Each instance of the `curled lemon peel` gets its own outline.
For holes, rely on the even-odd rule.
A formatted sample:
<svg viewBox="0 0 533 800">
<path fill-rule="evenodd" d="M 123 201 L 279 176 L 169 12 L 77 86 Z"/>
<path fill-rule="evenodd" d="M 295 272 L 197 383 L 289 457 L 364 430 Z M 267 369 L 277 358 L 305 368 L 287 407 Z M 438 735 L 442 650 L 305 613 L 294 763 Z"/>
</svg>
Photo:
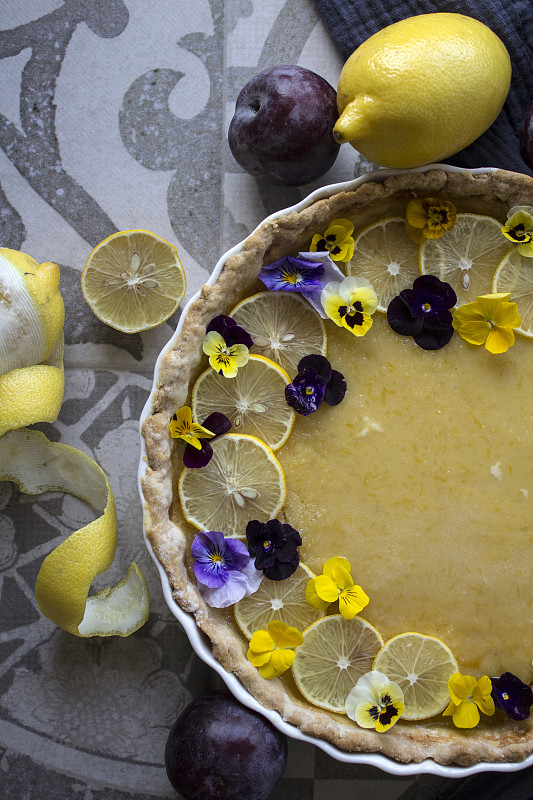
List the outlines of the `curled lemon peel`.
<svg viewBox="0 0 533 800">
<path fill-rule="evenodd" d="M 4 370 L 0 377 L 0 479 L 15 482 L 25 494 L 36 494 L 48 491 L 64 491 L 82 498 L 101 513 L 95 520 L 71 534 L 44 559 L 37 577 L 35 592 L 38 606 L 42 613 L 60 627 L 76 636 L 129 635 L 143 625 L 149 614 L 148 588 L 145 579 L 136 564 L 132 564 L 125 580 L 90 597 L 89 590 L 95 577 L 109 568 L 114 559 L 118 534 L 115 500 L 109 481 L 98 464 L 76 448 L 49 441 L 43 433 L 24 427 L 37 422 L 53 422 L 58 416 L 64 395 L 63 344 L 64 307 L 59 290 L 59 268 L 54 263 L 40 265 L 26 254 L 0 247 L 0 259 L 5 269 L 0 277 L 0 328 L 13 334 L 6 340 L 1 353 Z M 19 348 L 22 332 L 32 345 Z M 39 363 L 28 363 L 33 359 L 40 359 Z"/>
</svg>

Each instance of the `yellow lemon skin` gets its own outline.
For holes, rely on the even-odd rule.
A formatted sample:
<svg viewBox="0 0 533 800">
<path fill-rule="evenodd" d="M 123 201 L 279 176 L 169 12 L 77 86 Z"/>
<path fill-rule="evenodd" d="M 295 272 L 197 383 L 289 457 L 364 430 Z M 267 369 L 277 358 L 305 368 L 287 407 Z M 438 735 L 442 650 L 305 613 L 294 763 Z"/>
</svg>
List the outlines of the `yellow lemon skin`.
<svg viewBox="0 0 533 800">
<path fill-rule="evenodd" d="M 409 168 L 439 161 L 461 150 L 481 135 L 494 121 L 500 112 L 510 87 L 511 63 L 506 47 L 491 29 L 473 18 L 454 13 L 434 13 L 410 17 L 381 30 L 362 43 L 347 60 L 340 75 L 337 96 L 339 115 L 333 134 L 339 143 L 348 142 L 369 160 L 384 167 Z"/>
</svg>

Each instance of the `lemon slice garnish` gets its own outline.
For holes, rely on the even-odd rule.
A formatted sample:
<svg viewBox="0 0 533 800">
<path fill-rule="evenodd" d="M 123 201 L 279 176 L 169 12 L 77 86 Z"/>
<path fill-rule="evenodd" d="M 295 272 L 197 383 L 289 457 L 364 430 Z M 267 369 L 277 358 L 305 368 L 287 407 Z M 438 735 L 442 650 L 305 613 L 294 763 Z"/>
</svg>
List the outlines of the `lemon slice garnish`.
<svg viewBox="0 0 533 800">
<path fill-rule="evenodd" d="M 492 288 L 493 293 L 510 293 L 510 300 L 516 303 L 521 319 L 521 326 L 514 331 L 527 337 L 533 337 L 533 259 L 524 257 L 513 247 L 501 262 L 494 276 Z"/>
<path fill-rule="evenodd" d="M 88 258 L 81 276 L 81 287 L 85 299 L 97 317 L 110 326 L 127 333 L 134 333 L 152 328 L 162 323 L 174 313 L 185 292 L 186 284 L 185 274 L 175 247 L 160 237 L 150 232 L 141 230 L 132 230 L 115 233 L 107 238 L 93 249 Z"/>
<path fill-rule="evenodd" d="M 234 432 L 254 435 L 266 443 L 272 450 L 276 450 L 284 444 L 291 432 L 294 423 L 295 411 L 287 405 L 285 398 L 285 387 L 291 381 L 285 370 L 269 359 L 258 355 L 251 355 L 247 364 L 240 368 L 234 379 L 228 379 L 211 368 L 202 373 L 194 385 L 192 392 L 192 402 L 193 419 L 202 421 L 211 413 L 217 411 L 222 413 L 230 419 Z"/>
<path fill-rule="evenodd" d="M 374 660 L 373 669 L 384 673 L 391 680 L 399 685 L 404 694 L 405 709 L 402 719 L 409 720 L 420 720 L 439 714 L 446 706 L 449 701 L 448 681 L 450 676 L 459 670 L 452 652 L 445 644 L 435 637 L 410 632 L 398 635 L 387 641 Z"/>
<path fill-rule="evenodd" d="M 184 468 L 179 479 L 179 497 L 183 513 L 187 521 L 199 529 L 220 531 L 227 536 L 244 537 L 247 523 L 251 520 L 257 519 L 264 522 L 276 517 L 285 502 L 286 490 L 284 475 L 281 466 L 270 448 L 258 438 L 249 435 L 229 433 L 212 442 L 213 455 L 208 465 L 200 469 Z"/>
<path fill-rule="evenodd" d="M 268 623 L 274 620 L 279 620 L 291 627 L 303 631 L 318 619 L 323 617 L 325 612 L 314 608 L 307 603 L 305 597 L 305 591 L 307 584 L 315 575 L 305 564 L 300 563 L 294 573 L 289 578 L 279 581 L 274 581 L 264 577 L 257 592 L 245 597 L 235 604 L 234 613 L 237 624 L 245 636 L 250 639 L 256 630 L 267 629 Z"/>
<path fill-rule="evenodd" d="M 365 228 L 355 239 L 354 256 L 346 265 L 347 274 L 364 277 L 371 282 L 378 297 L 377 310 L 385 312 L 391 300 L 403 290 L 411 287 L 419 272 L 419 245 L 414 243 L 407 235 L 405 229 L 406 222 L 404 218 L 395 217 L 379 221 Z"/>
<path fill-rule="evenodd" d="M 457 306 L 474 301 L 478 295 L 486 294 L 491 291 L 492 276 L 503 258 L 510 248 L 510 242 L 502 235 L 502 223 L 491 217 L 469 213 L 457 214 L 456 222 L 452 230 L 448 231 L 440 239 L 426 239 L 420 247 L 420 273 L 425 274 L 432 274 L 451 285 L 457 295 Z"/>
<path fill-rule="evenodd" d="M 311 625 L 304 633 L 304 643 L 296 648 L 292 670 L 295 681 L 301 693 L 310 703 L 335 712 L 344 713 L 346 697 L 362 675 L 371 670 L 374 657 L 383 645 L 383 639 L 375 628 L 358 615 L 349 621 L 341 615 L 332 615 L 323 617 Z"/>
<path fill-rule="evenodd" d="M 285 292 L 263 292 L 251 296 L 240 302 L 229 314 L 237 323 L 248 331 L 254 341 L 251 352 L 263 355 L 281 366 L 291 377 L 296 374 L 299 361 L 306 355 L 315 354 L 326 355 L 327 340 L 324 322 L 309 303 L 296 294 Z"/>
</svg>

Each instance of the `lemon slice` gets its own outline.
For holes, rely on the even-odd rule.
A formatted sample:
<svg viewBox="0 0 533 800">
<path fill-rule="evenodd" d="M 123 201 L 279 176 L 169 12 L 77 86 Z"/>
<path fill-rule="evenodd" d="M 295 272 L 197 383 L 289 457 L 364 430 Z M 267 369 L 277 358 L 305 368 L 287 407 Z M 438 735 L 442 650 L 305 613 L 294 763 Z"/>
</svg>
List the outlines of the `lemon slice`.
<svg viewBox="0 0 533 800">
<path fill-rule="evenodd" d="M 314 608 L 307 603 L 305 597 L 305 591 L 307 584 L 315 575 L 305 564 L 300 563 L 293 575 L 283 581 L 274 581 L 263 577 L 260 587 L 254 594 L 246 596 L 234 605 L 234 613 L 237 624 L 245 636 L 250 639 L 257 630 L 267 629 L 268 623 L 274 620 L 279 620 L 290 626 L 303 631 L 318 619 L 322 618 L 326 612 Z"/>
<path fill-rule="evenodd" d="M 533 259 L 527 258 L 520 255 L 514 246 L 501 262 L 494 276 L 492 290 L 495 293 L 499 292 L 510 293 L 510 300 L 517 304 L 522 323 L 520 328 L 514 329 L 519 333 L 527 337 L 533 337 Z"/>
<path fill-rule="evenodd" d="M 185 274 L 175 247 L 163 239 L 150 232 L 141 230 L 132 230 L 115 233 L 95 247 L 88 258 L 81 276 L 81 287 L 85 299 L 93 311 L 100 320 L 114 328 L 127 333 L 133 333 L 153 328 L 168 319 L 177 308 L 185 292 L 186 284 Z"/>
<path fill-rule="evenodd" d="M 296 648 L 292 672 L 299 690 L 308 701 L 317 706 L 340 713 L 345 713 L 345 701 L 348 694 L 361 676 L 372 669 L 372 662 L 383 644 L 383 639 L 375 628 L 359 616 L 349 620 L 340 615 L 330 615 L 318 620 L 305 631 L 303 644 Z"/>
<path fill-rule="evenodd" d="M 240 368 L 235 378 L 229 380 L 211 368 L 202 373 L 194 385 L 192 392 L 192 411 L 195 420 L 202 421 L 211 413 L 217 411 L 226 415 L 231 421 L 234 432 L 253 435 L 265 442 L 272 450 L 276 450 L 284 444 L 291 432 L 294 423 L 295 411 L 287 405 L 285 398 L 285 387 L 291 381 L 285 370 L 269 359 L 259 355 L 251 355 L 246 365 Z"/>
<path fill-rule="evenodd" d="M 458 214 L 453 229 L 438 239 L 426 239 L 420 247 L 420 273 L 425 274 L 432 274 L 451 285 L 457 295 L 457 305 L 461 305 L 475 300 L 478 295 L 489 293 L 491 289 L 492 276 L 503 258 L 510 249 L 509 241 L 502 235 L 502 223 L 491 217 L 469 213 Z"/>
<path fill-rule="evenodd" d="M 281 466 L 270 448 L 258 438 L 249 435 L 229 433 L 212 442 L 213 455 L 208 465 L 200 469 L 184 468 L 179 479 L 179 497 L 184 517 L 198 529 L 219 531 L 227 536 L 244 537 L 247 523 L 254 518 L 265 522 L 277 516 L 285 501 L 286 492 L 285 479 Z"/>
<path fill-rule="evenodd" d="M 324 322 L 311 305 L 297 294 L 279 291 L 258 293 L 241 301 L 228 315 L 249 332 L 254 342 L 251 352 L 263 355 L 283 367 L 291 376 L 296 373 L 298 364 L 303 356 L 311 354 L 326 355 L 327 340 Z"/>
<path fill-rule="evenodd" d="M 377 310 L 385 312 L 391 300 L 403 290 L 412 287 L 413 282 L 419 275 L 419 245 L 414 243 L 407 235 L 405 229 L 406 222 L 404 218 L 395 217 L 382 220 L 365 228 L 355 240 L 354 255 L 346 266 L 347 274 L 364 277 L 371 282 L 378 297 Z"/>
<path fill-rule="evenodd" d="M 448 680 L 451 675 L 458 671 L 458 666 L 453 654 L 447 646 L 437 638 L 416 633 L 403 633 L 387 641 L 374 660 L 373 669 L 384 673 L 391 680 L 398 684 L 404 693 L 405 710 L 402 718 L 406 720 L 420 720 L 439 714 L 449 702 Z"/>
</svg>

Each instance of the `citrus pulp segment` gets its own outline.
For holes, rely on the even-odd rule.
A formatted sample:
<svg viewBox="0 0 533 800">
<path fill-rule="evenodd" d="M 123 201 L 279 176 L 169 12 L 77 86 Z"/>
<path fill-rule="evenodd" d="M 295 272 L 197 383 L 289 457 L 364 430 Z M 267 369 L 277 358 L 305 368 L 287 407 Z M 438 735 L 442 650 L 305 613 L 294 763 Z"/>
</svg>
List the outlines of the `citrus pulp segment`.
<svg viewBox="0 0 533 800">
<path fill-rule="evenodd" d="M 340 713 L 345 713 L 345 701 L 348 694 L 361 676 L 372 669 L 372 662 L 383 644 L 383 639 L 374 627 L 358 616 L 348 620 L 339 614 L 324 617 L 311 625 L 304 633 L 304 643 L 296 648 L 292 672 L 299 690 L 308 701 L 317 706 Z"/>
<path fill-rule="evenodd" d="M 378 297 L 377 310 L 385 312 L 391 300 L 403 290 L 411 287 L 419 272 L 419 245 L 414 243 L 408 236 L 405 230 L 406 221 L 402 218 L 394 217 L 379 221 L 365 228 L 355 240 L 354 255 L 346 265 L 347 274 L 364 277 L 371 282 Z"/>
<path fill-rule="evenodd" d="M 234 432 L 253 435 L 265 442 L 272 450 L 276 450 L 284 444 L 291 432 L 294 423 L 295 411 L 287 405 L 285 398 L 285 388 L 290 382 L 289 376 L 280 366 L 265 357 L 251 354 L 248 363 L 240 368 L 235 378 L 229 379 L 209 368 L 200 375 L 193 387 L 191 404 L 194 420 L 202 422 L 214 411 L 222 413 L 230 419 Z"/>
<path fill-rule="evenodd" d="M 81 285 L 84 298 L 98 318 L 112 327 L 127 333 L 134 333 L 154 327 L 168 319 L 178 306 L 185 292 L 186 284 L 185 274 L 175 247 L 160 237 L 148 231 L 132 230 L 115 233 L 96 246 L 87 259 L 81 278 Z"/>
<path fill-rule="evenodd" d="M 238 324 L 246 329 L 254 341 L 251 352 L 265 356 L 278 364 L 288 372 L 291 376 L 297 372 L 298 363 L 304 355 L 315 354 L 326 355 L 326 334 L 324 322 L 308 302 L 292 292 L 259 292 L 241 301 L 229 314 Z"/>
<path fill-rule="evenodd" d="M 426 239 L 420 247 L 420 273 L 425 274 L 432 274 L 451 285 L 457 295 L 457 306 L 474 301 L 478 295 L 491 293 L 491 277 L 510 248 L 510 242 L 502 235 L 502 223 L 491 217 L 469 213 L 457 214 L 456 222 L 452 230 L 448 231 L 439 239 Z"/>
<path fill-rule="evenodd" d="M 495 293 L 501 292 L 510 294 L 510 301 L 517 304 L 521 320 L 521 325 L 516 332 L 528 337 L 533 337 L 533 259 L 523 257 L 514 246 L 503 259 L 494 276 L 492 290 Z"/>
<path fill-rule="evenodd" d="M 374 660 L 373 669 L 384 673 L 391 680 L 399 685 L 404 694 L 405 709 L 402 719 L 409 720 L 424 719 L 440 713 L 445 708 L 449 701 L 448 681 L 451 675 L 459 671 L 458 665 L 450 649 L 437 638 L 411 632 L 398 635 L 387 641 Z"/>
<path fill-rule="evenodd" d="M 254 519 L 266 522 L 277 515 L 285 501 L 286 490 L 283 470 L 268 445 L 255 437 L 243 434 L 228 433 L 212 442 L 213 455 L 208 465 L 200 469 L 183 468 L 179 482 L 179 497 L 183 513 L 187 521 L 199 529 L 220 531 L 227 536 L 244 537 L 247 523 Z"/>
<path fill-rule="evenodd" d="M 279 620 L 290 626 L 303 631 L 319 618 L 323 617 L 325 612 L 314 608 L 307 603 L 305 597 L 306 584 L 316 575 L 305 565 L 301 562 L 293 575 L 284 580 L 274 581 L 264 577 L 257 591 L 241 599 L 234 607 L 234 613 L 237 624 L 245 636 L 250 639 L 256 630 L 267 629 L 268 623 L 273 620 Z"/>
</svg>

